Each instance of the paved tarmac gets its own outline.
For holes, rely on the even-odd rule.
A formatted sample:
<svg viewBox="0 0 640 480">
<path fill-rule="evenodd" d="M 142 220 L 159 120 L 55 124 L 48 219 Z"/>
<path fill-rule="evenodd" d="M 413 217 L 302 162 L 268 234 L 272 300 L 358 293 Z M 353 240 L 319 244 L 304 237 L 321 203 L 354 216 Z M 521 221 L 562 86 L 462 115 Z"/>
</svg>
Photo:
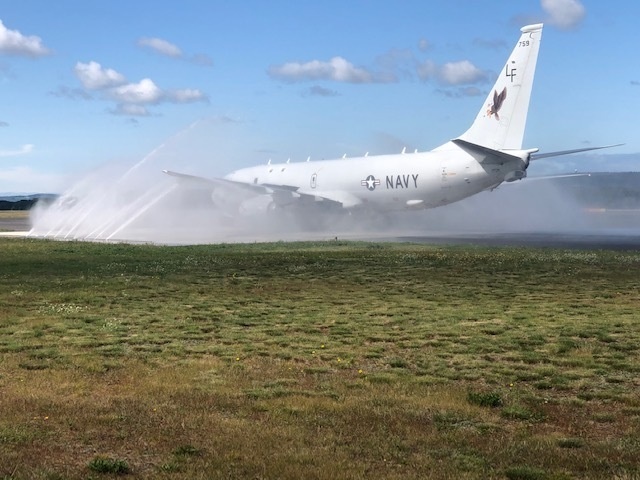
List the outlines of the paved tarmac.
<svg viewBox="0 0 640 480">
<path fill-rule="evenodd" d="M 328 235 L 324 233 L 302 233 L 284 237 L 276 237 L 264 236 L 260 238 L 248 237 L 226 238 L 226 242 L 284 241 L 305 240 L 329 240 L 337 238 L 343 240 L 393 241 L 442 245 L 472 245 L 538 247 L 581 249 L 640 250 L 640 229 L 636 222 L 629 222 L 627 217 L 625 222 L 619 222 L 620 212 L 611 212 L 609 221 L 600 228 L 586 231 L 548 232 L 531 231 L 508 232 L 438 231 L 428 233 L 405 231 L 396 234 L 384 233 L 364 233 L 356 234 L 345 232 Z M 26 236 L 31 227 L 29 218 L 0 218 L 0 236 Z M 184 244 L 195 243 L 208 243 L 201 238 L 191 243 L 187 235 L 177 242 L 159 242 Z M 600 216 L 609 215 L 598 212 Z M 125 238 L 117 241 L 127 241 Z"/>
<path fill-rule="evenodd" d="M 23 232 L 31 230 L 31 226 L 29 218 L 4 218 L 0 217 L 0 232 L 16 232 L 20 231 Z"/>
</svg>

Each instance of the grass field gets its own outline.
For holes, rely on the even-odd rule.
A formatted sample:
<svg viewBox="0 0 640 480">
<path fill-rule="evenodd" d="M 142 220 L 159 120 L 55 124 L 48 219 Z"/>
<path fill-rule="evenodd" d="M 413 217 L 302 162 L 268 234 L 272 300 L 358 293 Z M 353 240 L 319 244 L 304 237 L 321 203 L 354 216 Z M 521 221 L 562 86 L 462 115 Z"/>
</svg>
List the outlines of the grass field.
<svg viewBox="0 0 640 480">
<path fill-rule="evenodd" d="M 541 249 L 451 247 L 355 243 L 319 243 L 169 247 L 0 239 L 0 478 L 41 479 L 92 478 L 211 478 L 292 479 L 377 478 L 640 479 L 640 253 Z"/>
</svg>

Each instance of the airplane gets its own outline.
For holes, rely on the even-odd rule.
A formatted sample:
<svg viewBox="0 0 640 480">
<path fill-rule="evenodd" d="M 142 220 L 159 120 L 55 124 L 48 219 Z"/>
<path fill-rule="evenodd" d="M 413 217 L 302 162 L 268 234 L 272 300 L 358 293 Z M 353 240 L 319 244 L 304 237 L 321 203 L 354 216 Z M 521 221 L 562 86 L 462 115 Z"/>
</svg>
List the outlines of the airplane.
<svg viewBox="0 0 640 480">
<path fill-rule="evenodd" d="M 532 24 L 521 28 L 521 35 L 489 94 L 471 126 L 461 135 L 428 152 L 401 153 L 317 161 L 272 163 L 237 170 L 221 178 L 206 179 L 167 170 L 163 172 L 184 181 L 211 187 L 213 202 L 231 214 L 237 212 L 248 214 L 282 210 L 293 210 L 304 215 L 311 211 L 384 212 L 433 208 L 453 203 L 487 190 L 493 190 L 502 184 L 524 179 L 531 160 L 618 146 L 609 145 L 538 154 L 539 148 L 523 148 L 522 144 L 542 32 L 544 24 Z"/>
</svg>

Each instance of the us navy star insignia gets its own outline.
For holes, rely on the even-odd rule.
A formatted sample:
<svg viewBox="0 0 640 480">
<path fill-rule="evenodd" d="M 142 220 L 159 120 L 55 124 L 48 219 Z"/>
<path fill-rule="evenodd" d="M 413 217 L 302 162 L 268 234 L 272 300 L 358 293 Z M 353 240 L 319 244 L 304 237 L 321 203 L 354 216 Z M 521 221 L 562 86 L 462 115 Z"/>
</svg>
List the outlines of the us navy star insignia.
<svg viewBox="0 0 640 480">
<path fill-rule="evenodd" d="M 381 184 L 380 179 L 376 179 L 373 175 L 369 175 L 366 179 L 362 180 L 361 181 L 361 185 L 367 187 L 367 189 L 371 191 L 375 190 L 376 186 Z"/>
</svg>

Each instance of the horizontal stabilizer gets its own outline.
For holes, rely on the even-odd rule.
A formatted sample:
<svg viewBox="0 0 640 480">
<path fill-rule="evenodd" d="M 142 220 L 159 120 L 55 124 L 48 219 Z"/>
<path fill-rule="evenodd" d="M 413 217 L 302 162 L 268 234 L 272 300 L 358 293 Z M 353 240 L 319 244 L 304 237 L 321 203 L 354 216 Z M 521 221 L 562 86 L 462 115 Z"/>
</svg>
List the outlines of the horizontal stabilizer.
<svg viewBox="0 0 640 480">
<path fill-rule="evenodd" d="M 591 147 L 576 149 L 560 151 L 538 154 L 531 154 L 531 160 L 538 160 L 544 158 L 566 155 L 583 152 L 602 149 L 611 148 L 624 145 L 625 144 L 615 144 L 611 145 L 594 147 Z"/>
<path fill-rule="evenodd" d="M 592 175 L 589 173 L 571 173 L 569 174 L 565 174 L 549 175 L 541 176 L 527 177 L 527 183 L 538 180 L 551 180 L 561 178 L 584 177 L 589 177 Z"/>
<path fill-rule="evenodd" d="M 460 138 L 452 140 L 452 142 L 477 158 L 479 162 L 487 164 L 501 164 L 507 161 L 522 160 L 526 159 L 531 153 L 539 151 L 537 149 L 504 151 L 496 150 L 480 145 L 469 142 Z"/>
</svg>

